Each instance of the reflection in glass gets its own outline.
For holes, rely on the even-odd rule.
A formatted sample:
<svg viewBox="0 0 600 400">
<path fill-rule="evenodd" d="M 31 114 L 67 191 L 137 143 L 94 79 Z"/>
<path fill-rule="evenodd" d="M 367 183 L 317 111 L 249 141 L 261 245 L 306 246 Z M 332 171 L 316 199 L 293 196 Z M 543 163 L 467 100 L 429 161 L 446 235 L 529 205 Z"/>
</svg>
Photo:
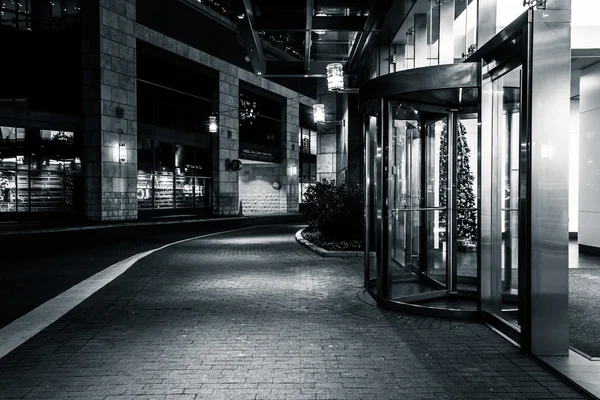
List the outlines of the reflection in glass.
<svg viewBox="0 0 600 400">
<path fill-rule="evenodd" d="M 29 205 L 29 176 L 28 172 L 19 172 L 17 176 L 17 212 L 30 212 Z"/>
<path fill-rule="evenodd" d="M 194 180 L 192 177 L 182 176 L 175 176 L 175 204 L 176 208 L 192 208 L 194 204 Z"/>
<path fill-rule="evenodd" d="M 210 194 L 208 193 L 209 185 L 210 180 L 205 178 L 194 178 L 194 197 L 195 207 L 205 207 L 210 206 Z"/>
<path fill-rule="evenodd" d="M 459 277 L 466 277 L 477 278 L 478 231 L 477 208 L 477 181 L 478 173 L 477 154 L 478 144 L 477 116 L 458 118 L 457 133 L 457 234 L 456 240 L 457 252 L 457 274 L 459 278 L 459 288 L 462 283 L 472 283 L 472 281 L 462 279 Z M 470 288 L 469 286 L 461 285 L 466 289 Z"/>
<path fill-rule="evenodd" d="M 138 209 L 149 209 L 153 208 L 153 174 L 144 173 L 143 171 L 138 171 L 137 180 L 137 193 Z"/>
<path fill-rule="evenodd" d="M 455 0 L 454 40 L 454 60 L 462 60 L 464 54 L 469 53 L 469 47 L 477 44 L 477 39 L 476 35 L 477 27 L 477 7 L 478 0 Z"/>
<path fill-rule="evenodd" d="M 15 171 L 0 170 L 0 212 L 12 212 L 16 211 L 16 200 L 15 196 L 16 180 Z"/>
<path fill-rule="evenodd" d="M 497 114 L 499 146 L 498 147 L 499 167 L 501 175 L 501 180 L 496 190 L 498 190 L 501 220 L 499 226 L 502 243 L 501 269 L 495 272 L 499 277 L 500 287 L 498 291 L 499 295 L 495 300 L 497 310 L 501 310 L 502 317 L 518 326 L 518 278 L 519 264 L 518 260 L 519 244 L 519 203 L 520 145 L 520 132 L 519 127 L 520 115 L 521 77 L 522 67 L 519 67 L 493 81 L 494 98 L 493 105 L 493 111 Z"/>
<path fill-rule="evenodd" d="M 65 206 L 64 197 L 64 177 L 62 173 L 51 171 L 30 171 L 30 195 L 31 211 L 55 211 L 64 210 Z"/>
<path fill-rule="evenodd" d="M 432 1 L 430 4 L 430 9 L 427 20 L 427 53 L 428 65 L 439 65 L 439 50 L 440 28 L 440 6 L 439 2 Z"/>
</svg>

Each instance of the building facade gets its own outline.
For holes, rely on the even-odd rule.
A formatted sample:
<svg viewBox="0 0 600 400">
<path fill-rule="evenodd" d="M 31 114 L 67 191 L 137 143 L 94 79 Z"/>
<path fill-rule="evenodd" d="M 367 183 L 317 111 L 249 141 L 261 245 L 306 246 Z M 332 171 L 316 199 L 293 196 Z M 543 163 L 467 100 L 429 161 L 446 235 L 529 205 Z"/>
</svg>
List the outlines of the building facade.
<svg viewBox="0 0 600 400">
<path fill-rule="evenodd" d="M 195 2 L 157 2 L 66 0 L 51 2 L 25 1 L 2 1 L 2 40 L 14 61 L 2 67 L 9 78 L 0 95 L 0 124 L 2 131 L 0 154 L 0 181 L 2 185 L 0 218 L 70 217 L 97 221 L 126 220 L 161 214 L 199 214 L 238 215 L 244 204 L 246 212 L 296 212 L 299 202 L 300 106 L 311 107 L 315 101 L 313 92 L 305 85 L 303 94 L 253 73 L 238 42 L 235 24 L 227 17 L 229 8 L 219 9 L 214 2 L 209 2 L 212 8 Z M 165 23 L 166 19 L 187 21 L 188 25 Z M 241 171 L 231 167 L 233 160 L 241 160 Z M 210 116 L 215 117 L 216 129 L 211 129 Z"/>
</svg>

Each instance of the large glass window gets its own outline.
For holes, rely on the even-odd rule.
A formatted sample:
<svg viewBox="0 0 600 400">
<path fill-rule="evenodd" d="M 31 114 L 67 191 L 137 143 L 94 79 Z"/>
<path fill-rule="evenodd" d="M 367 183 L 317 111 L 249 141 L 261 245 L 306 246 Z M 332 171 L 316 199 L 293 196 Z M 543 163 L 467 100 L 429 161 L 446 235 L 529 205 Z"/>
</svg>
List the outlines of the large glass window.
<svg viewBox="0 0 600 400">
<path fill-rule="evenodd" d="M 13 212 L 74 211 L 82 205 L 82 179 L 80 153 L 80 149 L 76 144 L 74 132 L 39 129 L 27 129 L 15 127 L 0 127 L 0 211 Z"/>
<path fill-rule="evenodd" d="M 299 142 L 300 150 L 300 154 L 308 154 L 317 155 L 317 135 L 316 131 L 305 128 L 300 128 Z"/>
<path fill-rule="evenodd" d="M 80 12 L 79 0 L 0 0 L 0 28 L 8 28 L 31 31 L 44 30 L 52 30 L 74 25 L 79 24 Z"/>
<path fill-rule="evenodd" d="M 138 209 L 163 209 L 205 207 L 210 206 L 211 158 L 211 149 L 204 149 L 155 141 L 143 138 L 138 138 L 138 174 L 137 187 Z"/>
<path fill-rule="evenodd" d="M 239 152 L 240 158 L 260 161 L 273 162 L 280 162 L 281 158 L 281 146 L 282 120 L 283 104 L 267 97 L 258 95 L 252 92 L 240 89 L 239 98 L 239 124 L 240 128 L 239 133 L 240 142 Z"/>
</svg>

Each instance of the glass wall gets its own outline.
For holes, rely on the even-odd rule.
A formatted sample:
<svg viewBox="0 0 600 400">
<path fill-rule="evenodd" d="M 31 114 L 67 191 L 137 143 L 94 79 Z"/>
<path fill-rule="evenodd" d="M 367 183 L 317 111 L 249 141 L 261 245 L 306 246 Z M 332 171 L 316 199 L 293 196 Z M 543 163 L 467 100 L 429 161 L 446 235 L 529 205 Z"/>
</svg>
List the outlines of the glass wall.
<svg viewBox="0 0 600 400">
<path fill-rule="evenodd" d="M 285 106 L 280 102 L 266 96 L 261 95 L 246 89 L 240 87 L 239 100 L 239 157 L 243 159 L 270 162 L 281 162 L 282 119 Z"/>
<path fill-rule="evenodd" d="M 35 129 L 3 126 L 0 130 L 0 212 L 53 212 L 76 211 L 82 207 L 82 185 L 81 150 L 76 141 L 76 136 L 74 132 L 39 129 Z"/>
<path fill-rule="evenodd" d="M 317 149 L 317 131 L 306 128 L 300 128 L 299 143 L 300 152 L 299 157 L 300 166 L 299 183 L 300 188 L 299 193 L 299 202 L 303 204 L 304 194 L 310 185 L 316 183 L 317 179 L 316 161 Z"/>
<path fill-rule="evenodd" d="M 0 0 L 0 24 L 1 28 L 9 28 L 28 31 L 45 30 L 51 30 L 66 26 L 78 25 L 80 16 L 80 4 L 79 0 L 55 0 L 51 1 L 43 0 Z"/>
<path fill-rule="evenodd" d="M 477 14 L 478 0 L 455 0 L 454 27 L 454 58 L 456 62 L 462 60 L 464 54 L 468 54 L 470 50 L 469 49 L 477 45 Z"/>
<path fill-rule="evenodd" d="M 211 150 L 162 142 L 138 137 L 138 172 L 137 195 L 139 209 L 164 209 L 209 207 L 211 203 L 210 195 L 211 191 L 212 159 Z"/>
</svg>

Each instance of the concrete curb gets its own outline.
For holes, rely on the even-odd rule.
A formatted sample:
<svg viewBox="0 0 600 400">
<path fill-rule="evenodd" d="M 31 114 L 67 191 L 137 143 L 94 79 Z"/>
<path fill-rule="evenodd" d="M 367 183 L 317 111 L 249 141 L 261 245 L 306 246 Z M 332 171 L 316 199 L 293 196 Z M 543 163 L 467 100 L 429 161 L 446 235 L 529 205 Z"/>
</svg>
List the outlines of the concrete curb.
<svg viewBox="0 0 600 400">
<path fill-rule="evenodd" d="M 329 251 L 322 248 L 310 242 L 303 238 L 301 234 L 306 228 L 302 228 L 296 232 L 295 237 L 297 242 L 323 257 L 364 257 L 364 251 Z"/>
<path fill-rule="evenodd" d="M 197 223 L 219 221 L 241 220 L 248 219 L 255 219 L 267 217 L 274 217 L 296 215 L 292 213 L 274 213 L 272 214 L 263 214 L 229 217 L 216 217 L 204 218 L 163 220 L 143 221 L 136 221 L 116 223 L 110 223 L 99 225 L 83 225 L 64 227 L 48 228 L 32 229 L 16 230 L 1 232 L 0 230 L 0 236 L 7 235 L 28 234 L 51 233 L 71 231 L 79 231 L 101 229 L 125 227 L 159 225 L 182 224 Z"/>
</svg>

